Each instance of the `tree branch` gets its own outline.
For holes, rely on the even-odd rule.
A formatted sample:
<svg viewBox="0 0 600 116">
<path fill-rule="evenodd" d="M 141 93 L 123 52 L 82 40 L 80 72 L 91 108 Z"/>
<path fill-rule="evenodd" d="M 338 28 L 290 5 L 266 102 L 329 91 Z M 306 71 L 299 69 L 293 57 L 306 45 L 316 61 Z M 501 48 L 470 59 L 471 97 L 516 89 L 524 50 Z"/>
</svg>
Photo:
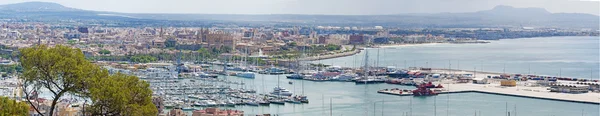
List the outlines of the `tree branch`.
<svg viewBox="0 0 600 116">
<path fill-rule="evenodd" d="M 26 91 L 25 93 L 24 91 L 25 95 L 25 96 L 28 102 L 36 112 L 42 116 L 44 116 L 44 114 L 43 114 L 38 110 L 38 106 L 35 106 L 31 101 L 29 98 L 30 97 L 29 94 L 30 92 L 27 91 L 27 87 L 25 86 L 29 85 L 24 82 L 22 85 L 22 89 Z M 37 103 L 37 98 L 35 99 L 36 101 Z M 34 90 L 33 88 L 32 91 Z"/>
</svg>

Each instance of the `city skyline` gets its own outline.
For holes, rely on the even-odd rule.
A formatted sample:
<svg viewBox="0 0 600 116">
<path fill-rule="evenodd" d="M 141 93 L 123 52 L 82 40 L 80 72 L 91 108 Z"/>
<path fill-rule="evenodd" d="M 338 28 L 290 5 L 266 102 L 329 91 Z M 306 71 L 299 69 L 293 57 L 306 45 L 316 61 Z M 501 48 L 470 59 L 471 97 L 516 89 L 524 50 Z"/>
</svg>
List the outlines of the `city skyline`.
<svg viewBox="0 0 600 116">
<path fill-rule="evenodd" d="M 505 5 L 520 8 L 527 8 L 532 7 L 543 8 L 552 13 L 583 13 L 596 15 L 600 14 L 599 0 L 504 0 L 500 1 L 494 0 L 454 0 L 450 1 L 430 0 L 413 1 L 411 0 L 353 0 L 349 1 L 337 0 L 320 1 L 318 0 L 256 0 L 252 1 L 242 0 L 221 0 L 217 1 L 199 0 L 182 0 L 172 1 L 150 0 L 129 0 L 125 1 L 121 0 L 87 1 L 65 0 L 4 0 L 0 2 L 1 5 L 36 1 L 57 3 L 68 7 L 86 10 L 103 11 L 130 13 L 158 13 L 181 14 L 307 14 L 330 15 L 382 15 L 399 14 L 422 13 L 452 13 L 473 12 L 491 9 L 499 5 Z"/>
</svg>

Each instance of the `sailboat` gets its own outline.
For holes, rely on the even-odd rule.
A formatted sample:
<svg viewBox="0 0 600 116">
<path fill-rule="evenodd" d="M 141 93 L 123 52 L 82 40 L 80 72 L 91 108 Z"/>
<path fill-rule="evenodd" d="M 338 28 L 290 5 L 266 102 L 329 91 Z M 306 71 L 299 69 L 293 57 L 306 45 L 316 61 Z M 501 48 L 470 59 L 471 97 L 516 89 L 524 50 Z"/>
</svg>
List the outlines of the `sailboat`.
<svg viewBox="0 0 600 116">
<path fill-rule="evenodd" d="M 244 69 L 245 69 L 245 72 L 241 72 L 236 74 L 236 76 L 245 78 L 249 78 L 253 79 L 255 78 L 255 74 L 254 72 L 250 72 L 248 69 L 247 57 L 248 55 L 247 56 L 248 52 L 247 54 L 248 49 L 246 47 L 246 61 L 244 61 L 245 65 L 246 65 Z"/>
<path fill-rule="evenodd" d="M 302 64 L 302 62 L 298 62 L 299 65 L 298 66 L 299 71 L 298 69 L 294 74 L 287 76 L 286 75 L 287 79 L 304 79 L 306 76 L 302 74 L 302 66 L 299 64 Z M 305 46 L 302 51 L 303 51 L 302 56 L 302 57 L 306 57 L 303 55 L 305 55 L 304 50 L 305 50 Z"/>
<path fill-rule="evenodd" d="M 279 86 L 279 75 L 278 77 L 278 83 L 277 87 L 275 87 L 273 92 L 271 92 L 271 94 L 276 95 L 277 95 L 277 98 L 269 100 L 269 102 L 273 104 L 284 105 L 285 103 L 285 102 L 281 97 L 282 94 L 287 96 L 291 96 L 293 94 L 286 89 Z"/>
<path fill-rule="evenodd" d="M 385 81 L 385 77 L 383 76 L 371 76 L 368 66 L 368 61 L 369 63 L 368 56 L 368 50 L 365 49 L 365 58 L 364 73 L 364 77 L 355 81 L 355 84 L 371 84 L 384 83 Z"/>
</svg>

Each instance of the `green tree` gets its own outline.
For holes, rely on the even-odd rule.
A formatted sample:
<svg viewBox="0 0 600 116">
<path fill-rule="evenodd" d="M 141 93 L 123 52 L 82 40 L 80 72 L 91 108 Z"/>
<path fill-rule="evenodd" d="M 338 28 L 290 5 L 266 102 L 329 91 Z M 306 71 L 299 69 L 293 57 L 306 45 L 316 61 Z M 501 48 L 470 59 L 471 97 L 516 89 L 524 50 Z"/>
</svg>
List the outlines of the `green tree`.
<svg viewBox="0 0 600 116">
<path fill-rule="evenodd" d="M 297 45 L 297 43 L 295 42 L 291 42 L 287 45 L 291 47 L 296 47 Z"/>
<path fill-rule="evenodd" d="M 68 40 L 67 43 L 71 45 L 73 45 L 78 42 L 75 40 Z"/>
<path fill-rule="evenodd" d="M 101 77 L 93 78 L 89 81 L 91 82 L 89 90 L 89 96 L 94 104 L 89 108 L 88 113 L 95 115 L 112 115 L 135 116 L 149 116 L 156 115 L 158 111 L 155 106 L 152 102 L 151 98 L 152 92 L 149 88 L 149 84 L 144 81 L 140 80 L 135 76 L 128 75 L 117 73 L 118 74 L 111 75 L 107 77 Z"/>
<path fill-rule="evenodd" d="M 78 49 L 74 49 L 64 46 L 48 47 L 42 45 L 29 48 L 21 49 L 21 61 L 24 71 L 20 77 L 23 83 L 22 87 L 26 98 L 32 97 L 31 93 L 40 89 L 45 89 L 51 92 L 52 102 L 48 114 L 52 116 L 58 100 L 66 94 L 70 94 L 83 97 L 85 99 L 89 98 L 92 102 L 90 110 L 86 110 L 86 113 L 98 115 L 117 115 L 136 116 L 157 115 L 157 108 L 151 102 L 151 91 L 148 84 L 134 76 L 125 75 L 121 74 L 109 75 L 108 71 L 84 59 L 83 53 Z M 29 103 L 35 111 L 41 114 L 38 108 L 28 99 Z"/>
<path fill-rule="evenodd" d="M 14 100 L 10 99 L 6 97 L 0 97 L 0 116 L 25 116 L 29 114 L 29 105 L 26 104 L 28 103 L 22 102 L 17 102 Z"/>
<path fill-rule="evenodd" d="M 153 56 L 147 55 L 133 55 L 135 56 L 131 56 L 130 59 L 132 62 L 141 63 L 147 63 L 157 61 L 157 58 Z"/>
<path fill-rule="evenodd" d="M 177 40 L 173 39 L 167 39 L 167 41 L 165 43 L 165 47 L 168 48 L 175 48 L 177 45 Z"/>
<path fill-rule="evenodd" d="M 221 46 L 220 50 L 222 54 L 223 53 L 231 53 L 233 49 L 231 47 L 227 46 Z"/>
<path fill-rule="evenodd" d="M 213 53 L 205 48 L 201 48 L 197 50 L 199 56 L 206 59 L 210 59 L 215 58 L 215 54 L 214 56 Z M 202 60 L 204 60 L 203 58 Z"/>
<path fill-rule="evenodd" d="M 99 51 L 99 54 L 105 54 L 103 55 L 110 54 L 111 54 L 111 51 L 104 49 L 103 49 Z"/>
<path fill-rule="evenodd" d="M 20 49 L 21 57 L 21 63 L 24 69 L 22 76 L 18 77 L 23 81 L 22 87 L 27 98 L 29 98 L 31 93 L 40 89 L 45 89 L 52 93 L 52 102 L 49 111 L 50 116 L 54 113 L 55 107 L 59 99 L 67 93 L 71 93 L 75 94 L 82 86 L 82 81 L 84 78 L 88 78 L 88 74 L 93 72 L 87 72 L 92 65 L 90 62 L 85 60 L 83 53 L 78 49 L 74 49 L 64 46 L 59 45 L 51 48 L 44 45 L 35 46 L 35 47 Z M 37 112 L 41 114 L 38 108 L 34 106 L 33 109 Z M 28 103 L 33 104 L 30 100 Z"/>
<path fill-rule="evenodd" d="M 324 47 L 329 51 L 333 51 L 342 49 L 341 48 L 341 46 L 340 45 L 328 44 Z"/>
</svg>

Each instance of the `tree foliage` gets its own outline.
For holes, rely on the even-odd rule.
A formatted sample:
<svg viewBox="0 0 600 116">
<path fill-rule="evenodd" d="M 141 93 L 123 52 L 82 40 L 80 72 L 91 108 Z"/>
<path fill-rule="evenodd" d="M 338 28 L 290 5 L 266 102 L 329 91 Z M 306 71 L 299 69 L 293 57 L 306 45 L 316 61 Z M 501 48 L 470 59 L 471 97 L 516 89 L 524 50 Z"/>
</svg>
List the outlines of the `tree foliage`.
<svg viewBox="0 0 600 116">
<path fill-rule="evenodd" d="M 85 60 L 82 52 L 78 49 L 74 49 L 64 46 L 48 47 L 44 45 L 28 48 L 20 49 L 21 57 L 21 63 L 24 69 L 22 76 L 19 77 L 23 82 L 23 89 L 24 87 L 26 97 L 29 98 L 29 94 L 41 88 L 46 89 L 50 92 L 53 97 L 49 113 L 54 114 L 54 109 L 59 99 L 67 93 L 76 93 L 77 89 L 82 87 L 81 82 L 90 72 L 83 72 L 88 68 L 92 65 L 92 64 Z M 34 107 L 35 110 L 39 113 L 38 109 Z"/>
<path fill-rule="evenodd" d="M 52 93 L 52 102 L 49 111 L 50 116 L 54 113 L 54 109 L 59 99 L 66 94 L 71 94 L 91 99 L 93 108 L 101 110 L 88 110 L 92 113 L 97 113 L 107 115 L 111 114 L 116 115 L 156 115 L 156 109 L 152 103 L 148 103 L 151 99 L 151 92 L 148 87 L 147 83 L 141 82 L 134 76 L 125 76 L 120 74 L 114 75 L 109 75 L 108 71 L 100 67 L 85 60 L 83 53 L 78 49 L 74 49 L 64 46 L 59 45 L 55 47 L 49 47 L 42 45 L 29 48 L 20 49 L 21 55 L 21 62 L 24 69 L 22 76 L 18 77 L 22 80 L 24 92 L 27 98 L 33 97 L 30 93 L 35 91 L 40 92 L 39 89 L 45 89 Z M 31 107 L 37 112 L 41 114 L 37 107 Z M 33 104 L 29 98 L 29 104 Z M 117 88 L 118 91 L 112 90 Z"/>
<path fill-rule="evenodd" d="M 147 116 L 156 115 L 158 111 L 153 103 L 152 104 L 151 97 L 152 92 L 149 88 L 149 84 L 141 80 L 134 76 L 117 73 L 118 74 L 111 75 L 107 77 L 93 78 L 89 81 L 93 83 L 91 84 L 89 90 L 89 96 L 94 104 L 89 108 L 89 113 L 93 115 L 114 115 L 137 116 Z"/>
<path fill-rule="evenodd" d="M 103 49 L 99 51 L 99 54 L 105 54 L 103 55 L 110 54 L 111 54 L 111 51 L 104 49 Z"/>
<path fill-rule="evenodd" d="M 340 45 L 328 44 L 324 47 L 329 51 L 333 51 L 342 49 L 341 48 L 341 46 Z"/>
<path fill-rule="evenodd" d="M 201 48 L 197 50 L 199 56 L 203 58 L 209 59 L 216 58 L 216 57 L 215 53 L 214 53 L 210 51 L 205 48 Z"/>
<path fill-rule="evenodd" d="M 136 56 L 131 56 L 130 60 L 133 62 L 142 63 L 147 63 L 157 61 L 157 58 L 149 55 L 134 55 Z"/>
<path fill-rule="evenodd" d="M 14 100 L 10 99 L 6 97 L 0 97 L 0 116 L 24 116 L 29 114 L 29 105 L 26 104 L 28 103 L 22 102 L 17 102 Z"/>
</svg>

